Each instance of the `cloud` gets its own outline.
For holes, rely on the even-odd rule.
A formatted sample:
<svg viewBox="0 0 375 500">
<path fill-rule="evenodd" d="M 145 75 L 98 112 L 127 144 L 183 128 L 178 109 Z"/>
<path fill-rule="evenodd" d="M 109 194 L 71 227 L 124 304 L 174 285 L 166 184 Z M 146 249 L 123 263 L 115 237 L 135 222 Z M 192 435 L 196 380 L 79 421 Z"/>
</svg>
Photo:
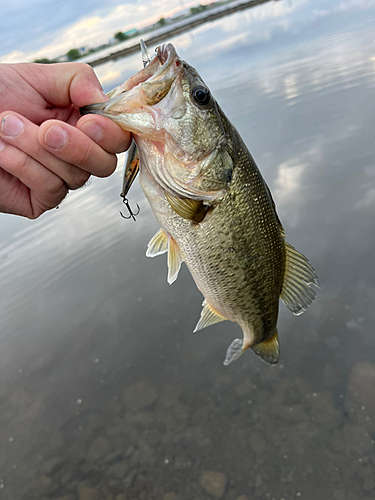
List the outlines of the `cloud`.
<svg viewBox="0 0 375 500">
<path fill-rule="evenodd" d="M 0 56 L 3 62 L 22 62 L 44 57 L 53 58 L 66 53 L 69 49 L 86 45 L 94 47 L 107 42 L 118 31 L 125 31 L 134 27 L 141 28 L 154 23 L 161 17 L 171 15 L 181 9 L 181 4 L 179 0 L 163 0 L 147 2 L 148 1 L 115 5 L 111 2 L 110 8 L 104 9 L 85 10 L 85 15 L 75 1 L 65 2 L 65 8 L 58 10 L 55 15 L 51 15 L 51 11 L 48 12 L 50 20 L 43 11 L 42 4 L 54 5 L 56 0 L 39 0 L 36 7 L 26 15 L 16 11 L 16 20 L 10 15 L 10 25 L 6 26 L 3 18 L 4 27 L 0 26 Z M 68 6 L 69 12 L 74 12 L 75 16 L 68 16 L 65 11 Z M 99 2 L 87 2 L 98 7 Z M 30 20 L 35 21 L 35 26 L 30 25 Z M 197 2 L 190 2 L 187 7 Z M 23 32 L 27 34 L 26 39 Z"/>
<path fill-rule="evenodd" d="M 375 188 L 371 187 L 367 189 L 365 194 L 362 199 L 358 201 L 355 205 L 356 210 L 357 209 L 367 209 L 371 207 L 375 206 Z"/>
</svg>

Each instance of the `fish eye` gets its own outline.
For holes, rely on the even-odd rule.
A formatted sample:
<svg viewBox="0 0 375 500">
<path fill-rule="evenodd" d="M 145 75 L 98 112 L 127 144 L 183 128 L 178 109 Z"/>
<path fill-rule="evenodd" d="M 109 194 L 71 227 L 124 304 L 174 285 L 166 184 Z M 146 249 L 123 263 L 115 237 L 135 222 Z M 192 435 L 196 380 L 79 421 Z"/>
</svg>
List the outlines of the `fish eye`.
<svg viewBox="0 0 375 500">
<path fill-rule="evenodd" d="M 198 86 L 193 89 L 193 90 L 192 94 L 193 98 L 197 104 L 201 106 L 205 106 L 209 104 L 211 100 L 211 96 L 210 91 L 206 88 L 202 86 Z"/>
</svg>

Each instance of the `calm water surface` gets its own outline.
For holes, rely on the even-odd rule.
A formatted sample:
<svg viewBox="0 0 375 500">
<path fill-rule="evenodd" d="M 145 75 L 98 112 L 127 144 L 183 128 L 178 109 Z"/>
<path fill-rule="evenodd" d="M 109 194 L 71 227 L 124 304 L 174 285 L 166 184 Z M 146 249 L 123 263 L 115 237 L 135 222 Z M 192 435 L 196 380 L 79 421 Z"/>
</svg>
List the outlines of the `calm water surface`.
<svg viewBox="0 0 375 500">
<path fill-rule="evenodd" d="M 70 195 L 60 208 L 33 222 L 1 214 L 0 269 L 0 499 L 13 500 L 207 500 L 300 499 L 369 500 L 375 497 L 375 139 L 375 1 L 300 1 L 269 3 L 202 26 L 171 40 L 182 57 L 196 67 L 247 143 L 271 189 L 290 242 L 310 259 L 319 275 L 322 288 L 314 305 L 298 319 L 281 304 L 279 329 L 282 352 L 281 364 L 271 368 L 249 351 L 229 367 L 221 365 L 228 344 L 240 334 L 238 327 L 225 321 L 196 335 L 191 334 L 200 314 L 202 298 L 185 267 L 173 287 L 167 286 L 165 256 L 147 260 L 144 249 L 158 227 L 137 183 L 129 195 L 132 203 L 138 202 L 143 209 L 136 223 L 120 219 L 121 170 L 108 179 L 94 179 L 90 185 Z M 103 65 L 96 70 L 107 91 L 142 67 L 139 55 Z"/>
</svg>

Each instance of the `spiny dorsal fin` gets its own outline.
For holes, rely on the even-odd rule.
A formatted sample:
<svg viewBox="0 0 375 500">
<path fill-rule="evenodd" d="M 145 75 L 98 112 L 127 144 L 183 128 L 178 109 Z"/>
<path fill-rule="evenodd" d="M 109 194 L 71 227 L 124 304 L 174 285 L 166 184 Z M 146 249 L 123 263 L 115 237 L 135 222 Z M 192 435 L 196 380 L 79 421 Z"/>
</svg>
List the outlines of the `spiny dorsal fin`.
<svg viewBox="0 0 375 500">
<path fill-rule="evenodd" d="M 163 229 L 160 229 L 152 238 L 148 244 L 148 247 L 146 252 L 146 256 L 152 258 L 162 254 L 168 251 L 168 236 Z"/>
<path fill-rule="evenodd" d="M 313 268 L 305 256 L 300 253 L 292 246 L 285 241 L 286 257 L 284 279 L 282 289 L 280 296 L 287 307 L 291 310 L 293 314 L 298 315 L 302 314 L 313 301 L 316 295 L 315 291 L 310 287 L 313 285 L 319 288 L 319 284 L 317 276 Z"/>
<path fill-rule="evenodd" d="M 273 364 L 277 364 L 279 360 L 280 353 L 278 337 L 277 330 L 276 330 L 274 335 L 268 339 L 252 347 L 253 351 L 264 360 L 269 363 Z"/>
<path fill-rule="evenodd" d="M 191 220 L 196 223 L 201 222 L 204 218 L 207 212 L 207 208 L 201 200 L 195 200 L 187 198 L 178 198 L 173 196 L 166 192 L 165 191 L 165 195 L 173 211 L 181 217 L 185 219 Z"/>
<path fill-rule="evenodd" d="M 200 330 L 209 326 L 225 320 L 227 319 L 221 315 L 214 310 L 205 300 L 202 305 L 203 305 L 203 309 L 202 309 L 200 318 L 193 332 L 195 333 Z"/>
<path fill-rule="evenodd" d="M 168 260 L 167 258 L 168 272 L 167 281 L 170 285 L 177 279 L 180 268 L 183 261 L 177 244 L 173 238 L 168 234 Z"/>
</svg>

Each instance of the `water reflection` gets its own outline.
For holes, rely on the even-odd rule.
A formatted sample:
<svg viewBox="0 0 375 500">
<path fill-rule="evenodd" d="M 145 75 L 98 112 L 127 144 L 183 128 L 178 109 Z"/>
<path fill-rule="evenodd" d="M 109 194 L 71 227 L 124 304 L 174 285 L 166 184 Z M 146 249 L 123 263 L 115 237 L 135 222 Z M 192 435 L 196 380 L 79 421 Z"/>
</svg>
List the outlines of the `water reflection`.
<svg viewBox="0 0 375 500">
<path fill-rule="evenodd" d="M 198 28 L 172 40 L 181 56 L 196 66 L 249 146 L 271 188 L 290 242 L 310 258 L 317 270 L 323 287 L 314 306 L 297 319 L 282 306 L 279 323 L 283 359 L 278 367 L 269 367 L 249 352 L 228 368 L 221 365 L 227 345 L 237 334 L 235 326 L 223 322 L 194 336 L 190 334 L 200 313 L 202 299 L 185 268 L 171 288 L 166 283 L 166 258 L 146 259 L 144 251 L 157 226 L 138 184 L 131 189 L 130 200 L 143 208 L 137 222 L 121 220 L 121 171 L 106 180 L 94 179 L 90 186 L 71 194 L 58 210 L 33 222 L 1 215 L 2 242 L 0 247 L 1 301 L 0 332 L 1 399 L 0 496 L 5 499 L 124 500 L 143 498 L 169 500 L 319 498 L 369 500 L 374 495 L 375 339 L 373 334 L 375 290 L 374 235 L 375 196 L 374 143 L 375 48 L 372 28 L 375 13 L 371 2 L 292 2 L 265 5 Z M 139 55 L 96 68 L 108 91 L 142 66 Z"/>
</svg>

